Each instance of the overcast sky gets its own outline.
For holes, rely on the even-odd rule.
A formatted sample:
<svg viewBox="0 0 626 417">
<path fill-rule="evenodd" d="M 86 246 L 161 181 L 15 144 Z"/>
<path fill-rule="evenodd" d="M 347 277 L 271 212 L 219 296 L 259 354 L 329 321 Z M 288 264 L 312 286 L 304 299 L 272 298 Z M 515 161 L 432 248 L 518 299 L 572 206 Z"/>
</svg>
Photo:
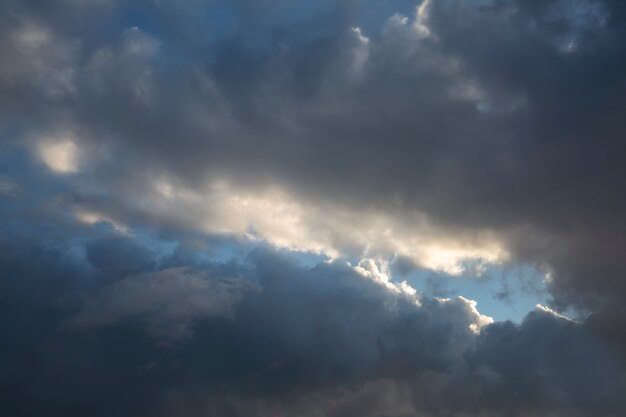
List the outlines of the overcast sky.
<svg viewBox="0 0 626 417">
<path fill-rule="evenodd" d="M 0 415 L 7 417 L 354 417 L 624 417 L 626 411 L 626 2 L 619 0 L 49 0 L 0 0 Z"/>
</svg>

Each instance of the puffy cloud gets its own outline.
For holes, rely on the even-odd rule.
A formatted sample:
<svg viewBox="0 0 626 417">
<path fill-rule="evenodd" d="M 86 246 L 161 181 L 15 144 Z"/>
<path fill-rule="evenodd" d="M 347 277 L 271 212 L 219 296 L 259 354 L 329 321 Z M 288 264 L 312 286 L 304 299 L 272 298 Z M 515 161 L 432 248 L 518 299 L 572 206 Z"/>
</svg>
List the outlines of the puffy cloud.
<svg viewBox="0 0 626 417">
<path fill-rule="evenodd" d="M 27 331 L 4 341 L 7 354 L 2 357 L 3 404 L 18 415 L 48 411 L 54 414 L 72 409 L 79 393 L 81 412 L 102 415 L 170 414 L 195 416 L 221 414 L 260 416 L 281 415 L 393 415 L 463 416 L 468 414 L 498 416 L 548 415 L 617 416 L 623 408 L 624 362 L 614 343 L 584 324 L 568 320 L 542 306 L 529 314 L 521 324 L 494 322 L 477 311 L 475 302 L 464 298 L 444 299 L 421 297 L 410 291 L 397 291 L 372 262 L 363 262 L 359 268 L 340 262 L 324 262 L 307 267 L 294 260 L 291 254 L 257 246 L 243 259 L 233 259 L 191 268 L 142 266 L 144 271 L 119 279 L 111 269 L 98 280 L 63 256 L 63 252 L 16 239 L 0 259 L 4 269 L 21 280 L 2 279 L 3 330 L 12 332 L 19 327 Z M 46 279 L 54 279 L 53 291 L 37 292 Z M 116 257 L 136 256 L 135 249 L 129 249 Z M 27 365 L 33 355 L 44 365 Z M 47 383 L 62 378 L 64 385 Z"/>
</svg>

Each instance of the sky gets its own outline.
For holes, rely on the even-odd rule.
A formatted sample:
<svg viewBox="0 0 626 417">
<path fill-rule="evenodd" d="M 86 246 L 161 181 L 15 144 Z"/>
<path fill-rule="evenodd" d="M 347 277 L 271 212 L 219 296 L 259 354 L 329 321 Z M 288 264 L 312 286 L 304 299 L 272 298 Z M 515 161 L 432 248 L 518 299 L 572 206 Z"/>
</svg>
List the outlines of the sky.
<svg viewBox="0 0 626 417">
<path fill-rule="evenodd" d="M 623 417 L 626 413 L 626 61 L 626 3 L 621 0 L 48 0 L 0 0 L 0 415 L 66 417 Z"/>
</svg>

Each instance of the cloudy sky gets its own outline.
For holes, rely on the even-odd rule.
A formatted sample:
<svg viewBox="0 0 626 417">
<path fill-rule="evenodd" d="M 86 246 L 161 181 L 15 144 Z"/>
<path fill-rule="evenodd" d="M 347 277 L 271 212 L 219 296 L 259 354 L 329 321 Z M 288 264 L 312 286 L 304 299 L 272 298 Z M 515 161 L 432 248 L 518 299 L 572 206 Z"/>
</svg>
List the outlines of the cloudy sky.
<svg viewBox="0 0 626 417">
<path fill-rule="evenodd" d="M 619 0 L 0 0 L 0 415 L 7 417 L 624 417 L 626 411 L 626 2 Z"/>
</svg>

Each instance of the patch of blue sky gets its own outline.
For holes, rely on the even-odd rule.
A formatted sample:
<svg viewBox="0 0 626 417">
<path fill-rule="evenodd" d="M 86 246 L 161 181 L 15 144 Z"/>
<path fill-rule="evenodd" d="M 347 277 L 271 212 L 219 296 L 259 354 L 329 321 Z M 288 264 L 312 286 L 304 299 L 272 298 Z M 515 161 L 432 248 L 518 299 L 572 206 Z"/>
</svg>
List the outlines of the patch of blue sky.
<svg viewBox="0 0 626 417">
<path fill-rule="evenodd" d="M 419 269 L 402 278 L 426 296 L 449 298 L 459 296 L 477 301 L 477 309 L 483 314 L 493 317 L 497 321 L 503 321 L 508 320 L 519 323 L 538 304 L 549 304 L 549 296 L 544 279 L 543 273 L 527 265 L 505 266 L 492 265 L 487 267 L 481 275 L 471 274 L 463 276 L 452 276 L 442 272 L 423 269 Z"/>
</svg>

